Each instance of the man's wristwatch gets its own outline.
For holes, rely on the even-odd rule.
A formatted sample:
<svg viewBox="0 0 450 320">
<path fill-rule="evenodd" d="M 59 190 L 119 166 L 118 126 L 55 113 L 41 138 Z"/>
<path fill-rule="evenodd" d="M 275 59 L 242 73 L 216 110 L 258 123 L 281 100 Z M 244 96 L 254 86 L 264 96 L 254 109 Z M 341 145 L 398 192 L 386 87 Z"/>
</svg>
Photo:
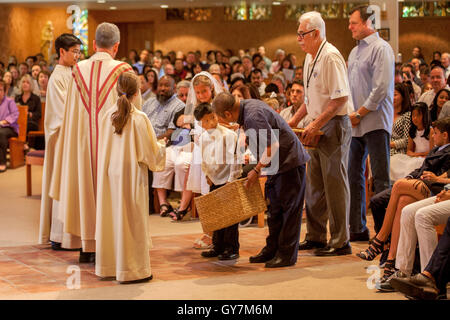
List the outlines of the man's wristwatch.
<svg viewBox="0 0 450 320">
<path fill-rule="evenodd" d="M 362 120 L 360 119 L 362 118 L 360 113 L 359 112 L 355 112 L 355 116 L 358 120 Z"/>
</svg>

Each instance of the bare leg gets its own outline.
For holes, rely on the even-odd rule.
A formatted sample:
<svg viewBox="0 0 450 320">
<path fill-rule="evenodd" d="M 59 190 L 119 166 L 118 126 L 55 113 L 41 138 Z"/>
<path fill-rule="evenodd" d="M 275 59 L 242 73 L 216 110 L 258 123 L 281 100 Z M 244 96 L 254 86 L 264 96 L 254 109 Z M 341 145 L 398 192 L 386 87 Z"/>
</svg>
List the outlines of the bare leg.
<svg viewBox="0 0 450 320">
<path fill-rule="evenodd" d="M 166 189 L 160 188 L 158 188 L 156 189 L 160 205 L 164 204 L 168 204 L 167 199 L 167 194 Z"/>
<path fill-rule="evenodd" d="M 400 227 L 401 213 L 403 208 L 407 205 L 422 199 L 417 199 L 413 197 L 411 197 L 407 195 L 402 195 L 399 200 L 397 207 L 397 210 L 394 218 L 391 235 L 391 242 L 388 256 L 388 260 L 394 260 L 396 256 L 399 238 L 400 232 Z"/>
<path fill-rule="evenodd" d="M 414 179 L 400 179 L 394 184 L 388 206 L 386 212 L 382 227 L 376 238 L 381 241 L 386 241 L 389 235 L 392 231 L 393 222 L 398 208 L 403 209 L 403 206 L 399 206 L 399 200 L 401 196 L 406 195 L 410 197 L 416 199 L 412 202 L 416 201 L 421 200 L 429 196 L 430 192 L 426 186 L 422 181 Z"/>
</svg>

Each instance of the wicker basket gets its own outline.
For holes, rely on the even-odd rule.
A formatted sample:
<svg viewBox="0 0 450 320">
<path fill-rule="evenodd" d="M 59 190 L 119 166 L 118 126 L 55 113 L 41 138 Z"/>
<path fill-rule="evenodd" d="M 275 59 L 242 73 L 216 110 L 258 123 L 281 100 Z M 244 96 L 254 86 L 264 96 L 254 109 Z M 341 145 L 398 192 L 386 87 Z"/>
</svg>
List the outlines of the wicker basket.
<svg viewBox="0 0 450 320">
<path fill-rule="evenodd" d="M 209 232 L 221 229 L 237 223 L 263 212 L 267 209 L 266 203 L 263 197 L 260 185 L 257 181 L 248 189 L 243 185 L 247 179 L 239 179 L 220 188 L 213 191 L 206 195 L 195 198 L 195 203 L 204 232 Z"/>
</svg>

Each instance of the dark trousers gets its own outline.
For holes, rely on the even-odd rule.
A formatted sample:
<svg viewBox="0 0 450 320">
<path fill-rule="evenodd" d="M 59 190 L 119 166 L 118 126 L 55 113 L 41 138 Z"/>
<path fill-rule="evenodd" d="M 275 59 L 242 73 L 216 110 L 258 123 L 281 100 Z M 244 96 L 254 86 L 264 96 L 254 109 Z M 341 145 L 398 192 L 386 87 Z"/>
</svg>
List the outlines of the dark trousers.
<svg viewBox="0 0 450 320">
<path fill-rule="evenodd" d="M 447 284 L 450 280 L 450 217 L 448 220 L 442 236 L 440 239 L 436 248 L 432 255 L 428 264 L 424 270 L 430 272 L 434 278 L 436 282 L 437 287 L 441 293 L 446 292 L 446 288 Z"/>
<path fill-rule="evenodd" d="M 390 137 L 389 133 L 382 129 L 372 131 L 367 133 L 361 137 L 353 137 L 351 142 L 349 158 L 348 171 L 351 198 L 350 207 L 350 233 L 360 233 L 367 230 L 366 223 L 366 207 L 365 173 L 367 156 L 370 155 L 370 164 L 374 181 L 374 188 L 375 193 L 379 193 L 389 188 L 390 184 L 389 173 L 390 151 Z"/>
<path fill-rule="evenodd" d="M 0 127 L 0 165 L 2 165 L 6 164 L 6 151 L 8 147 L 8 139 L 12 137 L 17 137 L 17 133 L 10 127 Z"/>
<path fill-rule="evenodd" d="M 390 199 L 391 193 L 391 188 L 390 188 L 376 194 L 371 198 L 370 203 L 370 208 L 371 208 L 374 221 L 374 228 L 376 233 L 378 233 L 382 227 L 388 204 Z"/>
<path fill-rule="evenodd" d="M 149 214 L 151 213 L 155 213 L 154 206 L 154 195 L 153 193 L 154 189 L 152 188 L 153 178 L 153 172 L 149 170 L 148 171 L 148 181 L 149 199 Z"/>
<path fill-rule="evenodd" d="M 268 256 L 277 256 L 294 264 L 297 260 L 303 205 L 306 185 L 305 164 L 291 170 L 268 177 L 265 187 L 266 196 L 270 201 L 267 220 L 268 224 L 269 234 L 266 240 L 266 247 L 263 249 Z"/>
<path fill-rule="evenodd" d="M 238 223 L 231 226 L 221 229 L 214 231 L 212 240 L 213 244 L 213 248 L 217 253 L 222 254 L 225 250 L 231 253 L 239 253 L 239 223 Z M 214 184 L 210 186 L 210 192 L 225 185 L 214 185 Z"/>
</svg>

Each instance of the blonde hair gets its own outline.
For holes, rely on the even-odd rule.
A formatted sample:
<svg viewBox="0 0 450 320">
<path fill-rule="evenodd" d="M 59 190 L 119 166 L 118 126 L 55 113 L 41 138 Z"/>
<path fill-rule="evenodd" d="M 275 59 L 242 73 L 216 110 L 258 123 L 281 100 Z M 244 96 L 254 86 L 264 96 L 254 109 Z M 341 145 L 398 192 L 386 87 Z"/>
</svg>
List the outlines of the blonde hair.
<svg viewBox="0 0 450 320">
<path fill-rule="evenodd" d="M 119 98 L 117 102 L 118 110 L 113 113 L 111 117 L 112 123 L 115 129 L 114 133 L 121 134 L 125 125 L 126 125 L 130 116 L 132 109 L 130 99 L 137 93 L 139 86 L 139 80 L 137 76 L 133 73 L 129 72 L 125 72 L 119 76 L 116 89 L 119 95 Z"/>
<path fill-rule="evenodd" d="M 210 79 L 207 76 L 203 75 L 199 75 L 194 79 L 192 83 L 194 87 L 200 85 L 202 85 L 210 87 L 211 91 L 211 99 L 214 99 L 215 95 L 215 90 L 214 85 Z"/>
<path fill-rule="evenodd" d="M 23 75 L 19 82 L 19 90 L 22 95 L 24 93 L 22 89 L 22 85 L 24 81 L 28 81 L 30 85 L 30 92 L 32 93 L 36 90 L 35 85 L 33 78 L 28 74 L 24 74 L 26 75 Z"/>
</svg>

